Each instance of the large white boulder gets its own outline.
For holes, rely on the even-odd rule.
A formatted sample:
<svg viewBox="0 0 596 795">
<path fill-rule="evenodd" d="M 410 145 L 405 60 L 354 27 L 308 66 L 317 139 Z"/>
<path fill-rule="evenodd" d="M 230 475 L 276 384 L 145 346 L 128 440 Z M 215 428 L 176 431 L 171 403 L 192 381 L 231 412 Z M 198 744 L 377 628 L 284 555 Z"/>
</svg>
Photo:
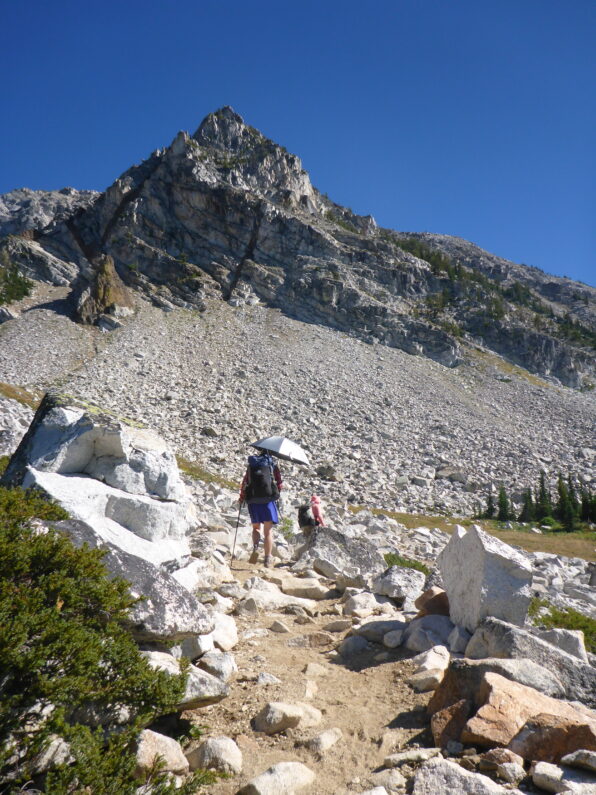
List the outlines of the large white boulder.
<svg viewBox="0 0 596 795">
<path fill-rule="evenodd" d="M 3 485 L 39 488 L 62 505 L 73 518 L 82 520 L 92 527 L 99 538 L 125 551 L 158 565 L 166 561 L 178 561 L 178 566 L 169 565 L 171 570 L 187 564 L 190 548 L 186 538 L 188 529 L 194 521 L 194 508 L 179 473 L 175 457 L 161 438 L 149 430 L 135 427 L 103 410 L 70 396 L 48 393 L 44 398 L 17 450 L 11 459 L 2 480 Z"/>
<path fill-rule="evenodd" d="M 458 525 L 449 542 L 438 557 L 438 563 L 449 600 L 451 621 L 472 633 L 486 616 L 492 616 L 517 625 L 523 625 L 531 598 L 532 570 L 524 556 L 513 548 L 475 526 L 467 531 Z"/>
</svg>

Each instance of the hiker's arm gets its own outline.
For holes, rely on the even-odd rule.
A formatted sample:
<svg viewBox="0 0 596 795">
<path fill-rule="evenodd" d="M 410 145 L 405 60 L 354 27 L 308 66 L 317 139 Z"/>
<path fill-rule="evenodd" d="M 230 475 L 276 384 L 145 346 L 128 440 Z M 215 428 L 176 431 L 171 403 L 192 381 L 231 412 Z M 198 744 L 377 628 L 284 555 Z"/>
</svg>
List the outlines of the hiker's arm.
<svg viewBox="0 0 596 795">
<path fill-rule="evenodd" d="M 273 472 L 278 489 L 281 491 L 283 487 L 283 483 L 280 471 L 278 466 L 276 464 L 273 469 Z"/>
<path fill-rule="evenodd" d="M 245 491 L 248 480 L 248 471 L 246 471 L 243 478 L 240 489 L 239 502 L 244 502 L 245 498 Z"/>
</svg>

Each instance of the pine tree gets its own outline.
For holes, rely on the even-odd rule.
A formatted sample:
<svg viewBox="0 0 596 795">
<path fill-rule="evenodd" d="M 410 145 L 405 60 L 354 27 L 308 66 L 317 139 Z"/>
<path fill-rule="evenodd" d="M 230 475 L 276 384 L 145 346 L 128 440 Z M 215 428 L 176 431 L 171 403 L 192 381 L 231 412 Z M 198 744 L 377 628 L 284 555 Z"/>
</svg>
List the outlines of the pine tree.
<svg viewBox="0 0 596 795">
<path fill-rule="evenodd" d="M 581 500 L 580 517 L 581 521 L 586 522 L 590 521 L 590 509 L 591 497 L 590 493 L 584 485 L 582 484 L 580 494 Z"/>
<path fill-rule="evenodd" d="M 567 486 L 569 499 L 574 516 L 578 518 L 580 514 L 581 506 L 571 475 L 568 475 Z"/>
<path fill-rule="evenodd" d="M 541 471 L 537 498 L 535 510 L 536 519 L 540 521 L 541 520 L 548 517 L 552 517 L 553 511 L 551 499 L 549 490 L 546 484 L 546 480 L 544 471 Z"/>
<path fill-rule="evenodd" d="M 531 489 L 527 488 L 524 492 L 522 509 L 518 517 L 518 521 L 527 523 L 535 520 L 536 512 Z"/>
<path fill-rule="evenodd" d="M 497 521 L 508 521 L 511 517 L 509 502 L 505 489 L 503 485 L 499 486 L 498 499 L 498 506 Z"/>
<path fill-rule="evenodd" d="M 496 509 L 493 495 L 491 490 L 487 497 L 487 506 L 482 518 L 491 519 L 495 516 Z"/>
<path fill-rule="evenodd" d="M 561 473 L 559 472 L 557 483 L 557 502 L 554 509 L 554 515 L 559 521 L 563 521 L 563 518 L 566 512 L 568 512 L 569 495 L 566 483 L 565 482 Z"/>
<path fill-rule="evenodd" d="M 557 485 L 558 498 L 555 510 L 555 516 L 562 524 L 565 531 L 570 532 L 575 529 L 576 517 L 574 513 L 572 501 L 571 501 L 568 487 L 561 473 L 559 473 Z"/>
</svg>

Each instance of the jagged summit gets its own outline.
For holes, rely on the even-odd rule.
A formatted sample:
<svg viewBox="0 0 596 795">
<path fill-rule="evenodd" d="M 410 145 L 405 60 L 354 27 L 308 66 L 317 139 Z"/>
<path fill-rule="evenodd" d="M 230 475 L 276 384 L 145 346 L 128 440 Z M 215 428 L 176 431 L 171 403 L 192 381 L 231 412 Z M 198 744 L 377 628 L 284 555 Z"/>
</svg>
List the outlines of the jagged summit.
<svg viewBox="0 0 596 795">
<path fill-rule="evenodd" d="M 211 147 L 223 150 L 236 151 L 245 147 L 248 139 L 253 137 L 255 131 L 247 126 L 242 117 L 229 106 L 225 106 L 207 115 L 192 137 L 203 146 Z"/>
</svg>

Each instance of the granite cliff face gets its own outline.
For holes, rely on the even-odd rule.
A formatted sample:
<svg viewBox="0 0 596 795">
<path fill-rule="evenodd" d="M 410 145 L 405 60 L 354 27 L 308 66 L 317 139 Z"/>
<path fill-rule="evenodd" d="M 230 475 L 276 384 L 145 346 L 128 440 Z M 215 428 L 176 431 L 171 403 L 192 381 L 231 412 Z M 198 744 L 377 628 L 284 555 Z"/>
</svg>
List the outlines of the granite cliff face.
<svg viewBox="0 0 596 795">
<path fill-rule="evenodd" d="M 127 171 L 97 198 L 87 196 L 68 217 L 61 211 L 30 239 L 11 236 L 2 245 L 28 275 L 61 284 L 70 282 L 102 254 L 113 256 L 117 271 L 126 284 L 151 296 L 156 304 L 202 308 L 205 298 L 218 296 L 235 304 L 263 302 L 299 319 L 330 325 L 362 338 L 426 356 L 452 368 L 463 362 L 468 344 L 481 345 L 540 375 L 552 376 L 568 386 L 580 387 L 595 380 L 594 358 L 596 289 L 497 258 L 463 240 L 440 235 L 411 235 L 378 228 L 372 216 L 359 216 L 329 200 L 314 188 L 299 159 L 260 134 L 228 106 L 208 116 L 192 136 L 181 131 L 170 145 Z"/>
</svg>

